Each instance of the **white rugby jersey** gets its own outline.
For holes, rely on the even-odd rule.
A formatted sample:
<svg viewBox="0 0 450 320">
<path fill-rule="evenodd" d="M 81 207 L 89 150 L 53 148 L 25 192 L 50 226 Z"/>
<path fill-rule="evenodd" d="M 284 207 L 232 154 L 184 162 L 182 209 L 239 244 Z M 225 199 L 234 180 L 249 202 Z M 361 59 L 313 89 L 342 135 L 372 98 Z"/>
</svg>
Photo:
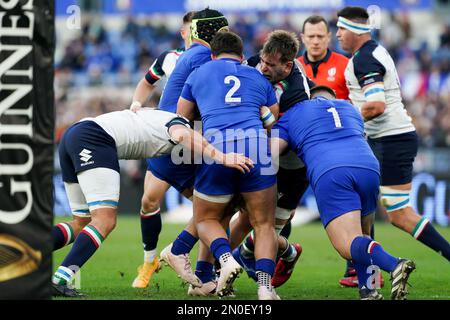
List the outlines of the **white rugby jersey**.
<svg viewBox="0 0 450 320">
<path fill-rule="evenodd" d="M 147 74 L 145 75 L 145 79 L 151 84 L 153 85 L 159 80 L 163 77 L 169 78 L 170 75 L 173 71 L 175 67 L 177 61 L 181 54 L 185 51 L 184 48 L 173 50 L 167 50 L 162 53 L 153 63 L 150 67 Z"/>
<path fill-rule="evenodd" d="M 188 126 L 187 120 L 176 114 L 164 111 L 144 108 L 134 112 L 126 110 L 107 113 L 94 118 L 86 119 L 94 121 L 104 129 L 115 141 L 119 159 L 141 159 L 159 156 L 170 153 L 175 144 L 171 139 L 166 125 L 172 120 L 176 118 L 181 118 L 185 121 L 184 125 Z"/>
<path fill-rule="evenodd" d="M 369 40 L 350 59 L 345 72 L 346 83 L 349 90 L 349 97 L 354 105 L 360 109 L 371 94 L 376 94 L 384 91 L 386 107 L 384 113 L 377 117 L 369 121 L 365 122 L 365 131 L 369 138 L 378 138 L 391 135 L 395 135 L 413 131 L 415 128 L 402 102 L 399 78 L 393 60 L 386 49 L 373 40 Z M 383 82 L 384 88 L 375 85 L 371 88 L 370 83 Z M 365 86 L 370 86 L 364 91 L 361 89 Z"/>
</svg>

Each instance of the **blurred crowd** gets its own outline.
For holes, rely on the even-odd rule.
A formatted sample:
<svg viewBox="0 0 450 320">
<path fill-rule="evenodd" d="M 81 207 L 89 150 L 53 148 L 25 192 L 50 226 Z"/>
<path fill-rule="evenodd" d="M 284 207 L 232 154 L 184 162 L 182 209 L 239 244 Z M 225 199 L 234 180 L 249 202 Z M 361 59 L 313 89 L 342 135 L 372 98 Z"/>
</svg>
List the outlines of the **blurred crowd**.
<svg viewBox="0 0 450 320">
<path fill-rule="evenodd" d="M 86 21 L 78 36 L 66 42 L 56 42 L 62 53 L 56 61 L 55 86 L 57 121 L 56 140 L 68 125 L 82 118 L 127 107 L 131 102 L 134 88 L 157 56 L 166 49 L 182 47 L 182 43 L 178 31 L 163 24 L 154 24 L 150 18 L 143 22 L 130 17 L 122 30 L 111 30 L 103 25 L 101 19 Z M 450 147 L 450 25 L 443 25 L 437 40 L 438 45 L 433 47 L 426 41 L 418 45 L 412 30 L 411 17 L 406 13 L 390 14 L 390 21 L 374 32 L 376 38 L 388 49 L 395 61 L 401 82 L 404 101 L 409 113 L 413 117 L 420 139 L 421 145 L 427 147 Z M 240 35 L 244 40 L 246 58 L 259 51 L 268 33 L 275 29 L 287 29 L 299 34 L 300 30 L 298 23 L 293 26 L 291 17 L 287 15 L 282 19 L 274 19 L 269 13 L 241 16 L 233 16 L 230 20 L 232 30 Z M 336 29 L 336 19 L 330 18 L 330 25 L 333 36 L 331 49 L 342 52 L 335 37 Z M 147 105 L 157 107 L 160 91 L 151 97 Z"/>
</svg>

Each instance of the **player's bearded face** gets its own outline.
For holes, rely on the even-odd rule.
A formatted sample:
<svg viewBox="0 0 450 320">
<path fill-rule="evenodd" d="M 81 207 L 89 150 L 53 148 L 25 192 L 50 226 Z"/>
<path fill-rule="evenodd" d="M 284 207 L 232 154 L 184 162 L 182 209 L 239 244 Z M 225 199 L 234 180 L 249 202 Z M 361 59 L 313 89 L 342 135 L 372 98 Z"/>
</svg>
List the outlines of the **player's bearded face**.
<svg viewBox="0 0 450 320">
<path fill-rule="evenodd" d="M 272 83 L 276 83 L 280 81 L 285 79 L 290 73 L 292 66 L 292 62 L 290 61 L 283 64 L 280 60 L 280 54 L 272 55 L 267 55 L 261 54 L 261 71 L 266 78 Z"/>
</svg>

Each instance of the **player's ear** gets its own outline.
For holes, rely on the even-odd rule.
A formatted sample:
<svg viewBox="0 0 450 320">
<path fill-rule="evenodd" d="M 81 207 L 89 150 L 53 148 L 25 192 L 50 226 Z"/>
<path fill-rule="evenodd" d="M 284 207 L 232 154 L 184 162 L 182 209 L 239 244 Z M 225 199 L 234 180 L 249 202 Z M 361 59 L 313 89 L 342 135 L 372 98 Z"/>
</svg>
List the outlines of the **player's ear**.
<svg viewBox="0 0 450 320">
<path fill-rule="evenodd" d="M 292 69 L 294 62 L 295 61 L 288 61 L 286 64 L 287 69 L 290 70 Z"/>
<path fill-rule="evenodd" d="M 217 56 L 216 56 L 212 54 L 211 53 L 211 58 L 212 60 L 216 60 L 217 58 Z"/>
</svg>

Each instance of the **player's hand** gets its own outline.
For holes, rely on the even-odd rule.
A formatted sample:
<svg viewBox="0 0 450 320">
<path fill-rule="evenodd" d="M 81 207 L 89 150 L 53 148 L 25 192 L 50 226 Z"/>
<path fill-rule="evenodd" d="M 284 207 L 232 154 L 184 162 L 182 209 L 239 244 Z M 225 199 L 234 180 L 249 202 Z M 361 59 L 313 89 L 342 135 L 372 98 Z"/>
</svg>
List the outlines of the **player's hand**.
<svg viewBox="0 0 450 320">
<path fill-rule="evenodd" d="M 249 158 L 243 155 L 244 154 L 232 153 L 228 153 L 223 155 L 223 165 L 227 167 L 236 169 L 240 171 L 245 174 L 246 172 L 250 172 L 251 168 L 255 167 L 254 166 L 253 161 Z"/>
<path fill-rule="evenodd" d="M 131 105 L 130 106 L 130 110 L 133 112 L 135 112 L 142 108 L 142 103 L 138 101 L 133 101 Z"/>
</svg>

